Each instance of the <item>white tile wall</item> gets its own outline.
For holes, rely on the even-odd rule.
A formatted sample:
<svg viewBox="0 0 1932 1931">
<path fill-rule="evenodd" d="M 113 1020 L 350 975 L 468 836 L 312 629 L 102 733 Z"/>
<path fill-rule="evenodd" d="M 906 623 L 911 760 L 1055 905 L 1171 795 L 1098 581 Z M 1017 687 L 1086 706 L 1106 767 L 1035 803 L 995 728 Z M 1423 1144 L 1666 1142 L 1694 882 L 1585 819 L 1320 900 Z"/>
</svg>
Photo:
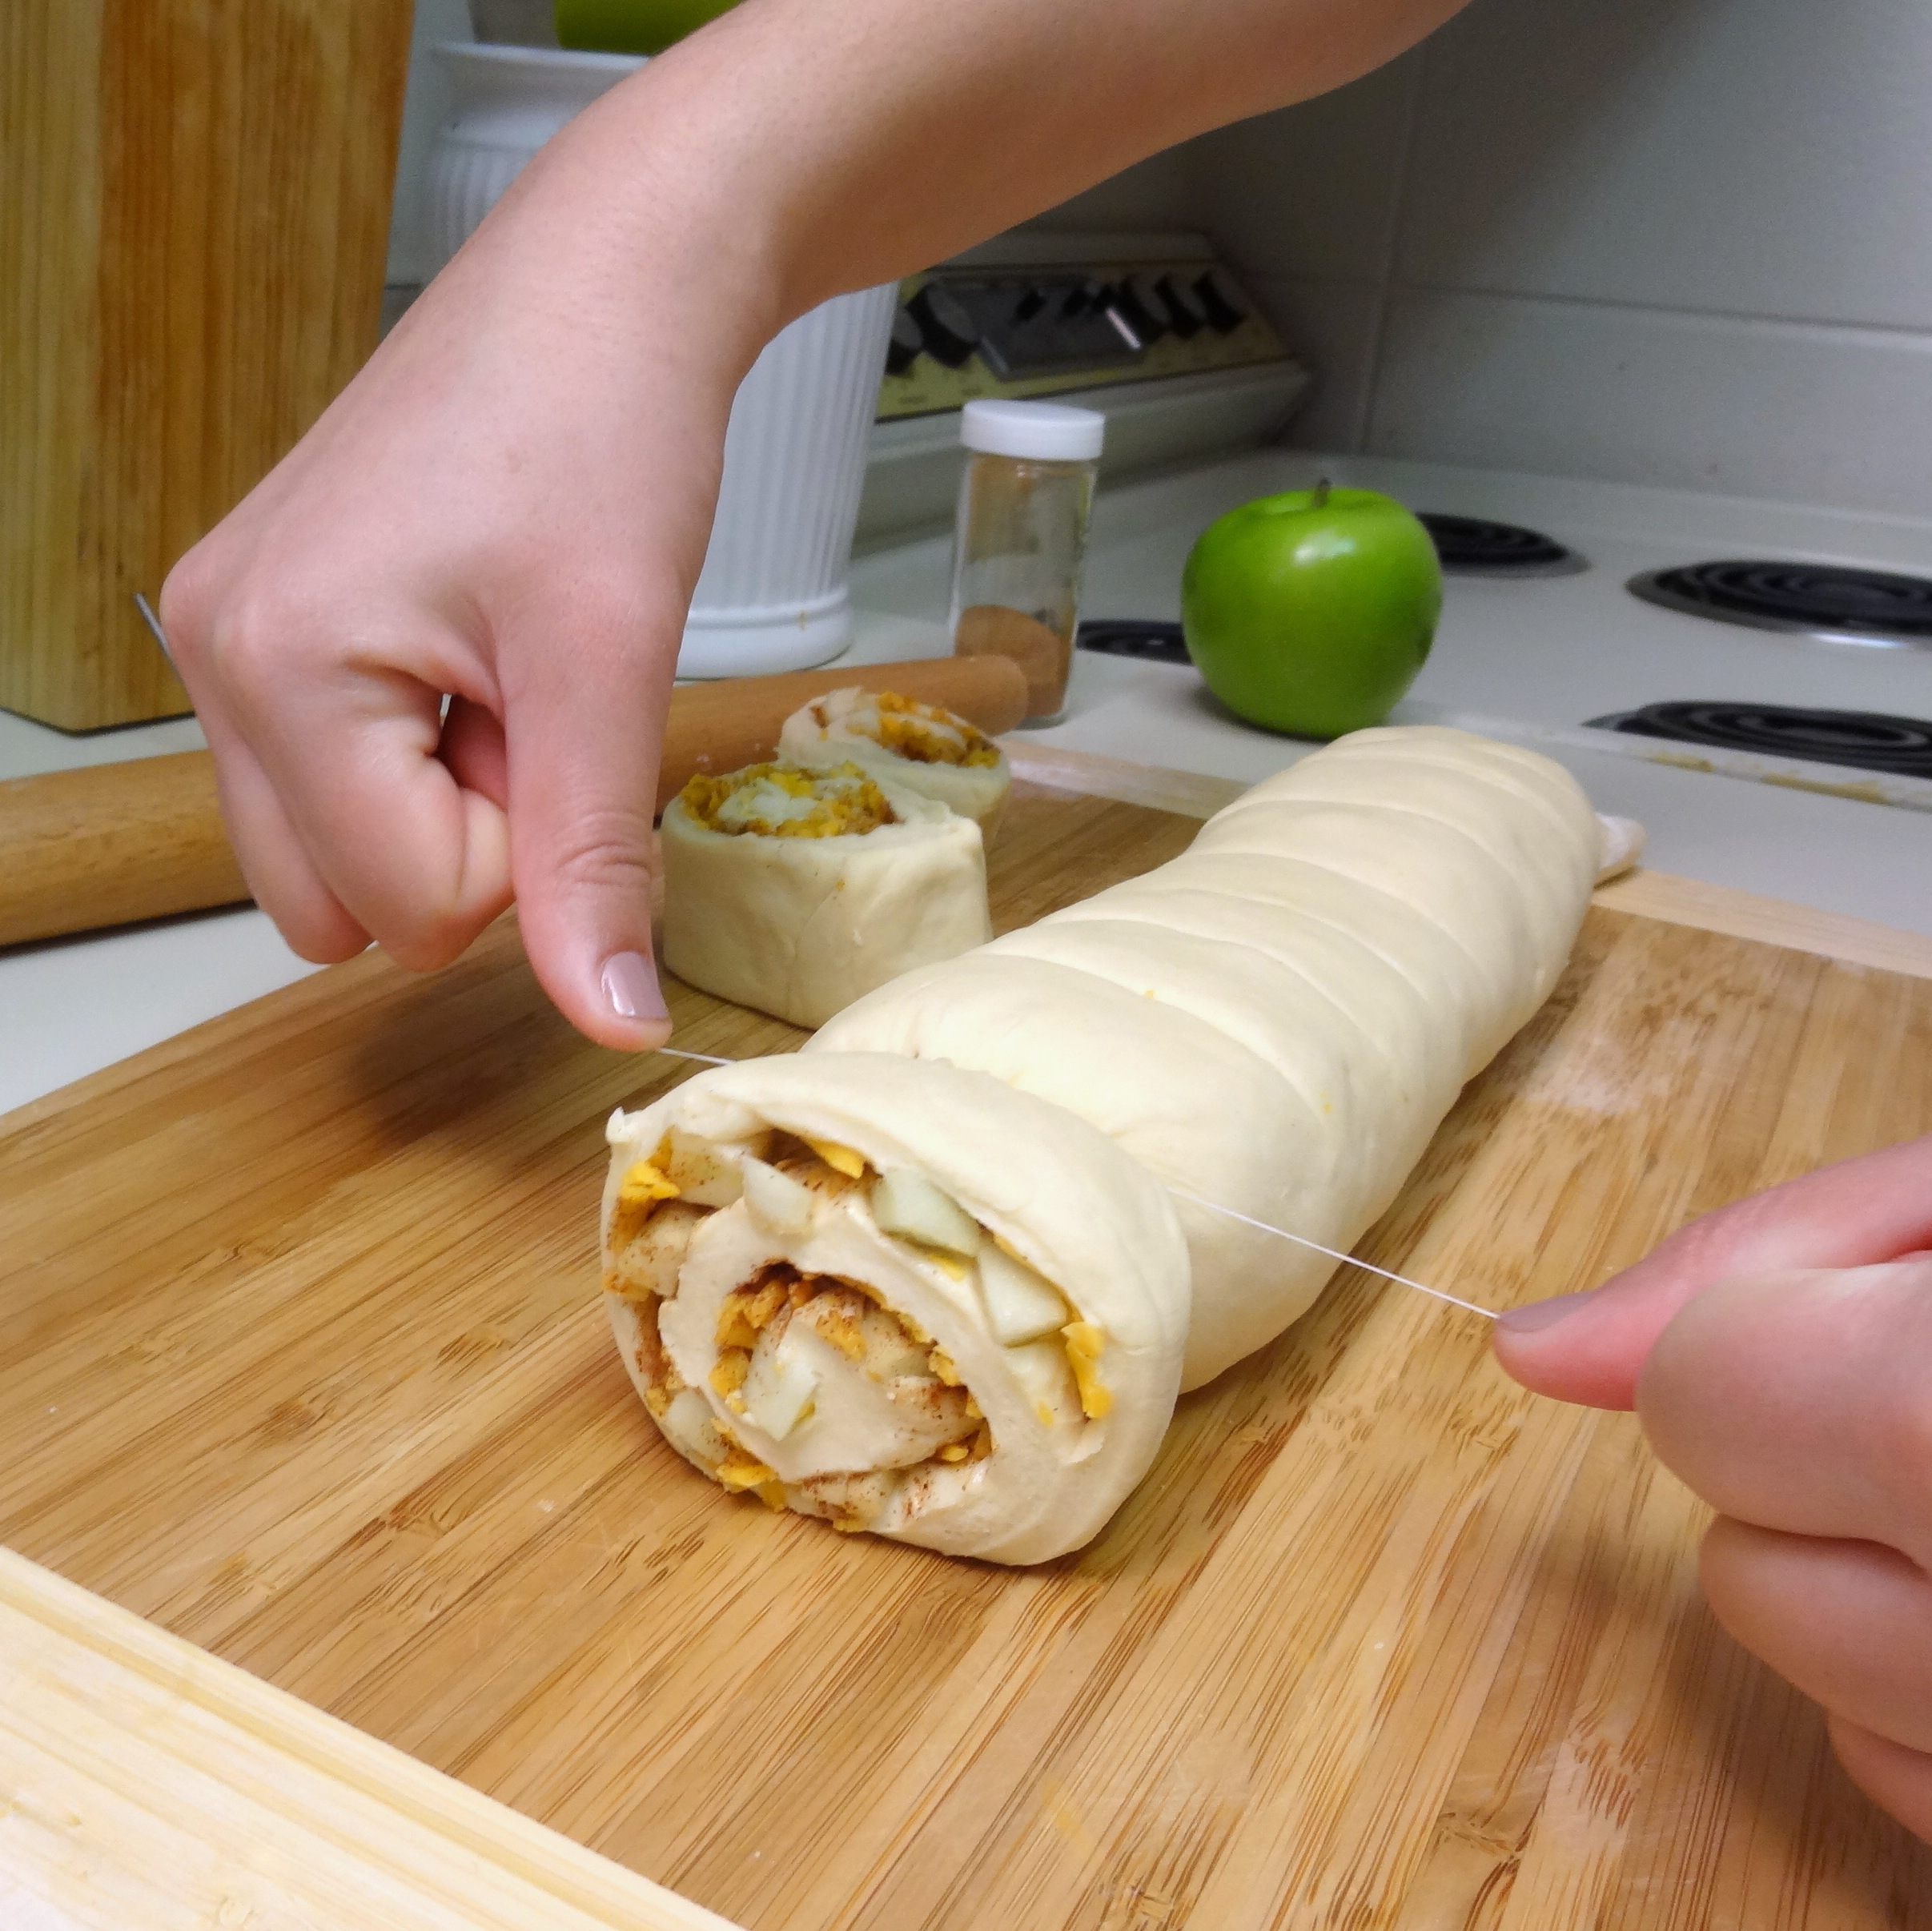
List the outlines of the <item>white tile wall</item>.
<svg viewBox="0 0 1932 1931">
<path fill-rule="evenodd" d="M 1869 508 L 1932 509 L 1932 8 L 1883 0 L 1477 0 L 1414 56 L 1339 94 L 1211 135 L 1190 151 L 1200 215 L 1325 381 L 1295 440 L 1317 444 Z"/>
<path fill-rule="evenodd" d="M 1872 510 L 1926 511 L 1932 494 L 1925 431 L 1932 423 L 1932 335 L 1765 321 L 1686 311 L 1428 289 L 1396 289 L 1384 323 L 1363 448 L 1376 452 Z"/>
<path fill-rule="evenodd" d="M 1384 290 L 1373 283 L 1250 271 L 1244 278 L 1246 287 L 1314 375 L 1310 397 L 1297 409 L 1291 426 L 1291 440 L 1300 447 L 1352 452 L 1366 448 L 1375 359 L 1386 299 Z"/>
</svg>

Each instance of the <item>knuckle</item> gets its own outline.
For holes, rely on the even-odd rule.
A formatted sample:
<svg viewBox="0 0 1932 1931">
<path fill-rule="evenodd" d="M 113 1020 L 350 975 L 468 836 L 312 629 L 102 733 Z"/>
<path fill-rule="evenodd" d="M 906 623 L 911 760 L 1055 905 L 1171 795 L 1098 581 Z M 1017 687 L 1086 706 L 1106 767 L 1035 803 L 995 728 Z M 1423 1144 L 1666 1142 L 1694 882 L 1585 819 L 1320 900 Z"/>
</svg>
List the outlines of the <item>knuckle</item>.
<svg viewBox="0 0 1932 1931">
<path fill-rule="evenodd" d="M 394 936 L 384 941 L 384 949 L 399 963 L 414 973 L 436 972 L 453 962 L 466 949 L 475 934 L 469 922 L 452 916 L 426 921 L 409 933 Z"/>
<path fill-rule="evenodd" d="M 212 572 L 206 560 L 204 545 L 196 545 L 173 566 L 162 584 L 156 610 L 171 656 L 179 666 L 203 663 L 209 608 L 213 596 Z"/>
<path fill-rule="evenodd" d="M 544 871 L 564 890 L 649 894 L 653 870 L 652 821 L 648 810 L 608 806 L 575 814 L 544 861 Z"/>
</svg>

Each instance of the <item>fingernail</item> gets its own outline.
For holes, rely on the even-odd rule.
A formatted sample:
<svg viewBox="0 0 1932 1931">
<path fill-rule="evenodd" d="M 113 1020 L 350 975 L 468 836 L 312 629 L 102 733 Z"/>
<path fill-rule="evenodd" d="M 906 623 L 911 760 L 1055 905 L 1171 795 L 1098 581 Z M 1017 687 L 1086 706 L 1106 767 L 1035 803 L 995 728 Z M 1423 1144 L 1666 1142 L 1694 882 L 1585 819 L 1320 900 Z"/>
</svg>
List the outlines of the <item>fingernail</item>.
<svg viewBox="0 0 1932 1931">
<path fill-rule="evenodd" d="M 1536 1333 L 1558 1324 L 1594 1296 L 1598 1291 L 1591 1289 L 1550 1298 L 1504 1312 L 1499 1319 L 1498 1327 L 1518 1335 Z"/>
<path fill-rule="evenodd" d="M 613 1010 L 621 1018 L 631 1020 L 662 1021 L 669 1015 L 660 986 L 649 959 L 637 952 L 622 952 L 612 956 L 604 963 L 600 975 L 600 987 Z"/>
</svg>

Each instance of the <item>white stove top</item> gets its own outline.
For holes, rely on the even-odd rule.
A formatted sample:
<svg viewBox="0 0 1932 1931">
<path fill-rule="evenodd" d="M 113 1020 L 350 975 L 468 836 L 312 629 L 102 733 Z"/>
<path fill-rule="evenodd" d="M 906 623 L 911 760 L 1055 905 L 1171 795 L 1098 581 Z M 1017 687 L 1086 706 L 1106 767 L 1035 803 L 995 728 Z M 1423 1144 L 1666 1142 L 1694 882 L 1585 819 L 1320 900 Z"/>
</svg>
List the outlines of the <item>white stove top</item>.
<svg viewBox="0 0 1932 1931">
<path fill-rule="evenodd" d="M 1175 617 L 1180 569 L 1195 535 L 1218 513 L 1255 496 L 1331 479 L 1387 491 L 1418 508 L 1528 524 L 1577 549 L 1593 566 L 1582 575 L 1506 580 L 1451 576 L 1435 650 L 1395 721 L 1493 720 L 1566 763 L 1602 809 L 1643 821 L 1654 867 L 1932 934 L 1932 818 L 1924 813 L 1668 767 L 1554 737 L 1606 713 L 1667 699 L 1720 698 L 1932 717 L 1932 652 L 1834 648 L 1701 620 L 1640 604 L 1622 586 L 1637 571 L 1725 556 L 1761 554 L 1932 574 L 1932 523 L 1545 478 L 1287 452 L 1260 454 L 1107 492 L 1097 508 L 1084 607 L 1091 616 Z M 18 1103 L 305 974 L 259 912 L 215 913 L 0 953 L 0 1110 Z M 1240 780 L 1259 779 L 1315 748 L 1244 726 L 1213 705 L 1191 668 L 1080 653 L 1065 724 L 1038 734 L 1040 741 Z M 934 539 L 864 558 L 853 572 L 860 624 L 851 663 L 943 653 L 950 545 Z M 0 713 L 0 777 L 198 745 L 191 721 L 74 741 Z"/>
<path fill-rule="evenodd" d="M 1089 616 L 1176 617 L 1180 568 L 1195 536 L 1215 515 L 1252 496 L 1330 479 L 1386 491 L 1417 508 L 1529 525 L 1572 547 L 1592 565 L 1579 575 L 1506 579 L 1448 576 L 1443 619 L 1428 663 L 1392 721 L 1492 725 L 1560 759 L 1604 810 L 1640 818 L 1651 833 L 1647 861 L 1658 869 L 1932 934 L 1932 815 L 1660 765 L 1640 756 L 1667 748 L 1635 739 L 1606 751 L 1575 729 L 1601 715 L 1662 700 L 1717 698 L 1932 717 L 1932 652 L 1832 646 L 1680 615 L 1637 600 L 1623 586 L 1638 571 L 1728 556 L 1773 556 L 1932 574 L 1932 524 L 1689 494 L 1365 458 L 1265 452 L 1113 492 L 1098 506 L 1082 610 Z M 1066 723 L 1039 733 L 1042 741 L 1244 781 L 1267 776 L 1315 747 L 1243 725 L 1214 704 L 1191 668 L 1080 652 Z M 871 617 L 854 655 L 871 660 L 944 648 L 936 612 L 944 596 L 949 547 L 934 540 L 863 561 L 854 588 Z"/>
</svg>

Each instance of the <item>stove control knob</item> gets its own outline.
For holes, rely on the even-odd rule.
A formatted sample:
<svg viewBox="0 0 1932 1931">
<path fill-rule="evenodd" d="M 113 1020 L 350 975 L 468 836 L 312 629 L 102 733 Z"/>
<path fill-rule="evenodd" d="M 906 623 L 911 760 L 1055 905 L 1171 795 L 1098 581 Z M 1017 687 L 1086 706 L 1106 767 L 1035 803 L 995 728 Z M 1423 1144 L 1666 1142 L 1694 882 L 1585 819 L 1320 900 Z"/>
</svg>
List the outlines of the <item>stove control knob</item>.
<svg viewBox="0 0 1932 1931">
<path fill-rule="evenodd" d="M 1143 348 L 1159 339 L 1170 331 L 1163 306 L 1154 286 L 1143 275 L 1129 275 L 1115 287 L 1108 305 Z"/>
<path fill-rule="evenodd" d="M 1226 336 L 1239 328 L 1247 319 L 1246 311 L 1230 296 L 1227 286 L 1215 269 L 1211 267 L 1195 281 L 1191 289 L 1211 327 L 1217 333 Z"/>
<path fill-rule="evenodd" d="M 1208 325 L 1207 315 L 1191 290 L 1180 284 L 1172 275 L 1163 275 L 1155 285 L 1155 292 L 1159 298 L 1171 328 L 1183 340 L 1191 339 Z"/>
<path fill-rule="evenodd" d="M 960 368 L 971 358 L 980 343 L 980 331 L 962 303 L 939 283 L 929 282 L 910 299 L 905 308 L 918 329 L 924 351 L 947 368 Z"/>
<path fill-rule="evenodd" d="M 1028 283 L 1022 287 L 1013 309 L 1013 321 L 1017 325 L 1026 324 L 1039 316 L 1047 306 L 1048 296 L 1037 284 Z"/>
<path fill-rule="evenodd" d="M 910 368 L 926 345 L 919 324 L 903 307 L 895 312 L 886 351 L 886 374 L 890 376 L 904 375 Z"/>
<path fill-rule="evenodd" d="M 1075 283 L 1066 291 L 1058 311 L 1058 319 L 1063 321 L 1074 320 L 1090 312 L 1096 312 L 1104 308 L 1107 291 L 1099 282 L 1089 278 Z"/>
</svg>

